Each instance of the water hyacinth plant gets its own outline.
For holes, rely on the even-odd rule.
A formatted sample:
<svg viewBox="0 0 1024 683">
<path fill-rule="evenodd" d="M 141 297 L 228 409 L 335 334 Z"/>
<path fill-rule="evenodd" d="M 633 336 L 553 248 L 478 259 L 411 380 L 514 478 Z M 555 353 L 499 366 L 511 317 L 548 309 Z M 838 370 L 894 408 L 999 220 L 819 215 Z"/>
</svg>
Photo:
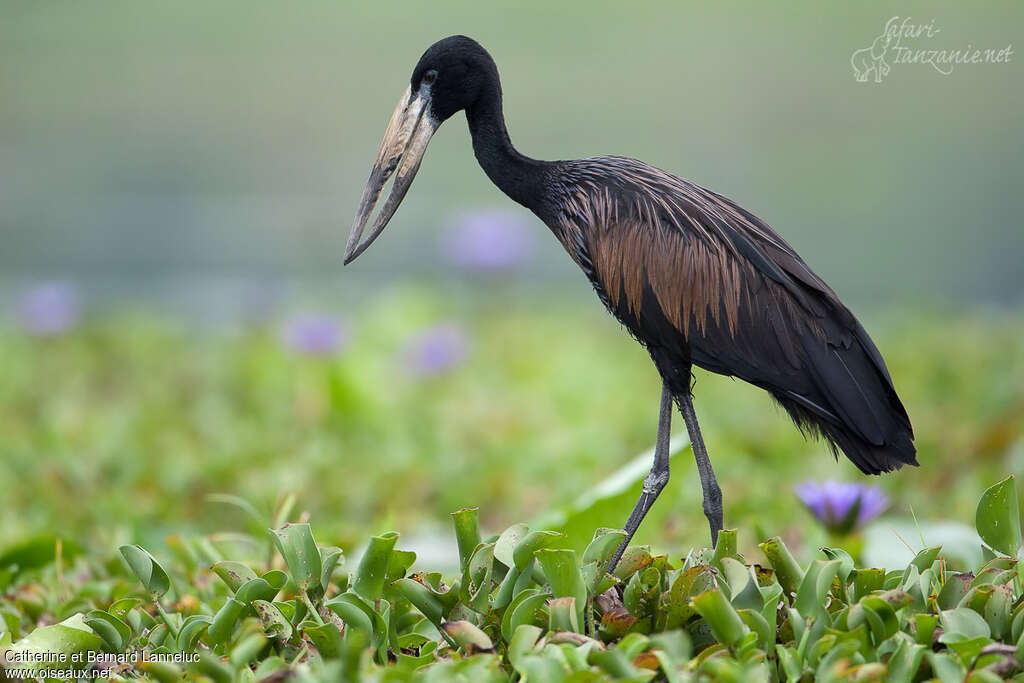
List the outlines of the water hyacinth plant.
<svg viewBox="0 0 1024 683">
<path fill-rule="evenodd" d="M 283 327 L 281 334 L 282 342 L 291 350 L 302 354 L 318 356 L 334 355 L 342 350 L 349 340 L 348 330 L 340 321 L 333 317 L 323 314 L 304 314 L 288 320 Z"/>
<path fill-rule="evenodd" d="M 828 480 L 823 482 L 806 481 L 795 487 L 795 493 L 820 522 L 831 532 L 837 534 L 848 534 L 862 527 L 870 521 L 885 512 L 889 505 L 889 498 L 878 486 Z"/>
<path fill-rule="evenodd" d="M 483 272 L 507 271 L 521 264 L 530 255 L 532 244 L 531 227 L 520 211 L 501 209 L 488 209 L 459 215 L 442 240 L 442 252 L 455 266 L 467 270 Z"/>
<path fill-rule="evenodd" d="M 35 336 L 44 337 L 56 336 L 67 333 L 75 327 L 79 321 L 81 313 L 80 297 L 75 287 L 68 283 L 60 282 L 52 282 L 35 286 L 24 294 L 18 304 L 17 310 L 19 323 L 26 331 Z"/>
<path fill-rule="evenodd" d="M 609 562 L 624 533 L 600 528 L 582 554 L 562 547 L 563 535 L 516 524 L 497 535 L 483 535 L 475 508 L 453 513 L 459 569 L 449 575 L 415 567 L 416 554 L 401 549 L 401 537 L 393 532 L 371 538 L 359 562 L 349 565 L 339 547 L 318 544 L 308 523 L 282 524 L 263 538 L 248 539 L 263 559 L 236 561 L 209 538 L 169 537 L 169 564 L 137 545 L 121 546 L 120 561 L 88 562 L 88 571 L 53 569 L 60 554 L 37 549 L 29 566 L 8 567 L 0 605 L 0 652 L 18 674 L 38 674 L 41 667 L 25 660 L 25 653 L 45 651 L 92 662 L 93 677 L 169 682 L 178 681 L 496 681 L 892 681 L 896 683 L 1024 680 L 1024 597 L 1018 560 L 1022 536 L 1013 477 L 987 489 L 977 509 L 976 528 L 986 544 L 987 561 L 972 574 L 949 571 L 939 546 L 921 548 L 906 568 L 894 571 L 859 566 L 841 549 L 821 548 L 819 557 L 801 564 L 777 536 L 758 545 L 758 559 L 739 555 L 736 530 L 723 530 L 716 548 L 695 549 L 678 559 L 632 545 L 612 573 Z M 60 584 L 60 591 L 40 590 L 40 585 Z M 250 514 L 261 514 L 242 500 Z"/>
<path fill-rule="evenodd" d="M 428 377 L 441 374 L 461 364 L 466 359 L 469 349 L 469 340 L 464 330 L 455 324 L 445 323 L 424 330 L 413 337 L 407 344 L 403 355 L 406 366 L 413 375 L 420 377 Z"/>
</svg>

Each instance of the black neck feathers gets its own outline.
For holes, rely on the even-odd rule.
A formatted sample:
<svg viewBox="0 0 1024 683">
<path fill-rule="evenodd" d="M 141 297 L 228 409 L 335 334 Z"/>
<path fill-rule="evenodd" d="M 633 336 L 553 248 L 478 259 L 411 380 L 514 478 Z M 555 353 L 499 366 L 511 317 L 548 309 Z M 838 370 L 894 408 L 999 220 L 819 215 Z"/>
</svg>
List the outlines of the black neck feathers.
<svg viewBox="0 0 1024 683">
<path fill-rule="evenodd" d="M 475 103 L 466 109 L 466 114 L 475 155 L 480 165 L 493 183 L 513 200 L 540 215 L 547 201 L 546 172 L 551 163 L 533 159 L 518 152 L 511 143 L 503 115 L 501 87 L 496 72 L 482 86 L 480 95 Z"/>
</svg>

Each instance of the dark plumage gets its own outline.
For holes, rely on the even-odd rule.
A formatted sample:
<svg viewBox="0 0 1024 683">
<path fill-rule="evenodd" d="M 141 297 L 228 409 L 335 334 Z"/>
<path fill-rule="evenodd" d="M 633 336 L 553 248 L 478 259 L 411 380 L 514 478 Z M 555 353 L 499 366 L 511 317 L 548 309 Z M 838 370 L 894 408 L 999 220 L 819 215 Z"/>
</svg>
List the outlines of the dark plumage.
<svg viewBox="0 0 1024 683">
<path fill-rule="evenodd" d="M 876 474 L 915 463 L 912 428 L 880 353 L 861 325 L 830 289 L 777 234 L 762 221 L 724 197 L 638 161 L 618 156 L 556 163 L 552 177 L 563 195 L 560 216 L 547 222 L 577 264 L 584 270 L 604 304 L 650 352 L 653 360 L 675 396 L 690 391 L 689 363 L 720 374 L 735 376 L 768 390 L 803 429 L 822 436 L 839 448 L 865 473 Z"/>
<path fill-rule="evenodd" d="M 612 156 L 550 162 L 530 159 L 513 148 L 503 119 L 501 90 L 496 65 L 484 49 L 469 38 L 454 35 L 435 44 L 423 55 L 393 117 L 358 212 L 346 253 L 346 263 L 358 256 L 382 231 L 413 180 L 432 132 L 453 113 L 465 109 L 476 158 L 488 176 L 506 195 L 530 209 L 548 226 L 589 279 L 604 305 L 649 352 L 664 382 L 654 467 L 645 483 L 644 493 L 626 524 L 627 536 L 632 534 L 668 480 L 668 436 L 673 399 L 684 415 L 701 478 L 713 542 L 722 525 L 720 494 L 691 404 L 692 366 L 742 379 L 770 392 L 803 431 L 823 437 L 865 473 L 876 474 L 916 463 L 912 427 L 880 354 L 869 335 L 836 295 L 766 223 L 725 197 L 637 160 Z M 398 167 L 394 189 L 365 241 L 359 240 L 385 180 Z"/>
</svg>

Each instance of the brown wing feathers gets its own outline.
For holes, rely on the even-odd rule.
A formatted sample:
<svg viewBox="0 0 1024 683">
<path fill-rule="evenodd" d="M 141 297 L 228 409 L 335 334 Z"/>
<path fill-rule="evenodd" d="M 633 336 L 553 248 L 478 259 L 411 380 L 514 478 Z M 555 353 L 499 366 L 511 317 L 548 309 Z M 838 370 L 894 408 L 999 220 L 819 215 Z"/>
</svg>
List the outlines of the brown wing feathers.
<svg viewBox="0 0 1024 683">
<path fill-rule="evenodd" d="M 895 392 L 881 356 L 861 326 L 830 289 L 777 234 L 755 216 L 720 195 L 632 159 L 603 157 L 570 163 L 566 170 L 565 196 L 555 230 L 572 257 L 588 275 L 607 306 L 650 351 L 663 376 L 667 367 L 694 363 L 718 373 L 734 375 L 768 390 L 800 425 L 838 445 L 865 472 L 877 473 L 915 462 L 909 419 Z"/>
<path fill-rule="evenodd" d="M 620 191 L 612 192 L 605 177 L 590 169 L 568 198 L 562 229 L 567 249 L 579 263 L 579 249 L 572 246 L 586 243 L 588 257 L 612 304 L 617 306 L 620 292 L 624 292 L 629 310 L 638 311 L 647 285 L 652 289 L 663 312 L 686 337 L 692 323 L 700 333 L 706 331 L 709 320 L 717 325 L 721 314 L 730 332 L 735 334 L 741 307 L 755 302 L 749 287 L 773 287 L 778 282 L 770 282 L 734 244 L 733 226 L 743 225 L 757 238 L 789 250 L 777 235 L 749 221 L 723 198 L 697 186 L 630 159 L 607 157 L 589 160 L 600 168 L 611 166 L 625 183 Z M 796 297 L 776 297 L 777 306 L 790 307 Z M 771 279 L 786 282 L 781 272 Z"/>
</svg>

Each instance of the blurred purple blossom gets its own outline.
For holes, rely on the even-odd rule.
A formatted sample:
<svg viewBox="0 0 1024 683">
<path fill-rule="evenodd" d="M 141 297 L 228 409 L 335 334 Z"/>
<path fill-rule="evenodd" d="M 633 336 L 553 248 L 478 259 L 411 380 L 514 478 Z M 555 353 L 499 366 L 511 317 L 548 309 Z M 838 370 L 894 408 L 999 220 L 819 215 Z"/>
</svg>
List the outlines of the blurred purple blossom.
<svg viewBox="0 0 1024 683">
<path fill-rule="evenodd" d="M 59 282 L 52 282 L 35 286 L 23 295 L 18 305 L 18 318 L 23 328 L 33 335 L 43 337 L 60 335 L 73 329 L 80 319 L 81 307 L 78 292 L 71 284 Z"/>
<path fill-rule="evenodd" d="M 889 506 L 890 498 L 877 486 L 828 480 L 824 482 L 807 481 L 795 487 L 795 493 L 808 508 L 830 531 L 847 533 L 863 526 L 872 519 L 883 513 Z"/>
<path fill-rule="evenodd" d="M 441 246 L 448 259 L 455 265 L 463 269 L 488 272 L 507 270 L 515 267 L 527 258 L 532 249 L 532 237 L 529 223 L 518 210 L 488 209 L 462 214 L 456 218 L 451 228 L 446 234 Z"/>
<path fill-rule="evenodd" d="M 336 319 L 330 316 L 322 314 L 303 314 L 286 322 L 282 331 L 282 340 L 288 348 L 303 354 L 324 356 L 336 354 L 346 345 L 349 339 L 348 329 Z"/>
<path fill-rule="evenodd" d="M 412 373 L 420 377 L 433 376 L 444 372 L 462 363 L 468 355 L 469 347 L 469 339 L 461 328 L 452 324 L 440 324 L 416 334 L 409 342 L 405 350 L 405 360 Z"/>
</svg>

